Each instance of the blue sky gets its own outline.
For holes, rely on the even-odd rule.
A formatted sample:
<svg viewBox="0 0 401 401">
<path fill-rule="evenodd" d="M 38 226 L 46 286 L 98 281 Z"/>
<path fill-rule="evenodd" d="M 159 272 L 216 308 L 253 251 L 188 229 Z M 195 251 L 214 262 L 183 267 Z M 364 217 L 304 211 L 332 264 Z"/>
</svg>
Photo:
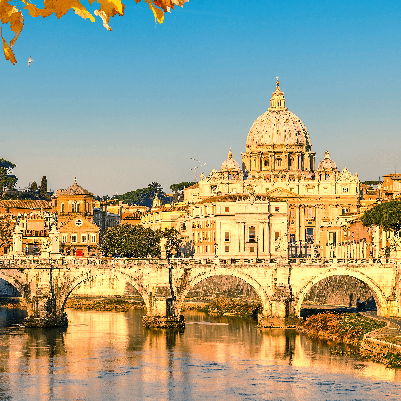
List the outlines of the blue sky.
<svg viewBox="0 0 401 401">
<path fill-rule="evenodd" d="M 201 170 L 207 175 L 213 168 L 219 169 L 231 146 L 236 160 L 240 162 L 249 129 L 256 118 L 267 110 L 277 74 L 286 98 L 286 106 L 303 121 L 309 132 L 317 161 L 322 160 L 326 147 L 339 168 L 347 167 L 352 173 L 358 172 L 361 180 L 375 179 L 384 174 L 401 170 L 401 1 L 274 1 L 192 0 L 166 15 L 164 23 L 156 26 L 152 13 L 143 1 L 139 4 L 126 0 L 125 16 L 111 18 L 112 32 L 107 31 L 98 17 L 95 24 L 70 12 L 59 20 L 54 16 L 34 19 L 24 12 L 25 26 L 13 49 L 18 62 L 15 66 L 0 57 L 2 105 L 0 109 L 1 156 L 17 164 L 18 186 L 22 188 L 46 175 L 51 189 L 64 188 L 72 184 L 75 175 L 79 184 L 98 195 L 121 193 L 143 187 L 154 180 L 160 182 L 168 192 L 172 183 L 193 180 L 193 158 L 207 163 Z M 3 35 L 9 40 L 11 36 L 8 28 L 3 28 Z M 26 63 L 30 55 L 34 61 L 29 69 Z"/>
</svg>

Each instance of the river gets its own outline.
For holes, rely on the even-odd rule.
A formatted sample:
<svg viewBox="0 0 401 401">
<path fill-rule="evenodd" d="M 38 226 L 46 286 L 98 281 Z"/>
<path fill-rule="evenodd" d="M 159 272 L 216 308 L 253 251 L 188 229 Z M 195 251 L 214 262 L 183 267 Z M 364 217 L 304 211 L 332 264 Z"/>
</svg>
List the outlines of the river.
<svg viewBox="0 0 401 401">
<path fill-rule="evenodd" d="M 143 330 L 141 322 L 143 311 L 109 312 L 67 310 L 71 325 L 65 330 L 26 329 L 20 325 L 25 311 L 2 309 L 0 313 L 0 400 L 189 400 L 401 400 L 401 370 L 387 369 L 382 365 L 352 357 L 333 354 L 331 347 L 322 342 L 312 342 L 307 337 L 292 330 L 274 329 L 258 330 L 254 320 L 228 317 L 212 317 L 196 312 L 186 312 L 187 327 L 183 333 Z"/>
</svg>

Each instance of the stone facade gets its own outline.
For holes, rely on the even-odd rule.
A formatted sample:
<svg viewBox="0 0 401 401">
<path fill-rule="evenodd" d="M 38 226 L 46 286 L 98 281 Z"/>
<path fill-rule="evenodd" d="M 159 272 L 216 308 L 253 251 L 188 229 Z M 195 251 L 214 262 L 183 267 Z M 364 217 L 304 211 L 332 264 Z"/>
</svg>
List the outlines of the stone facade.
<svg viewBox="0 0 401 401">
<path fill-rule="evenodd" d="M 256 249 L 253 245 L 238 245 L 240 234 L 249 243 L 249 227 L 255 227 L 256 232 L 255 236 L 259 238 L 257 250 L 259 254 L 265 257 L 285 254 L 291 257 L 331 257 L 326 251 L 327 236 L 331 238 L 333 243 L 337 243 L 335 239 L 349 222 L 357 217 L 360 210 L 360 191 L 358 175 L 352 175 L 346 167 L 340 172 L 327 151 L 317 167 L 308 131 L 300 119 L 286 108 L 284 95 L 277 80 L 276 90 L 272 95 L 269 109 L 258 118 L 252 126 L 248 134 L 245 153 L 242 153 L 242 170 L 234 159 L 231 151 L 219 170 L 213 170 L 208 177 L 202 176 L 197 184 L 184 190 L 184 199 L 188 204 L 189 213 L 188 218 L 189 226 L 195 228 L 192 237 L 195 248 L 195 255 L 201 257 L 212 254 L 216 245 L 218 249 L 218 254 L 235 257 L 253 257 Z M 229 214 L 218 216 L 219 222 L 210 215 L 207 219 L 196 216 L 197 210 L 202 211 L 206 206 L 209 210 L 227 208 L 233 210 Z M 235 247 L 221 239 L 220 229 L 234 234 Z M 210 237 L 206 228 L 216 227 L 214 237 Z M 280 219 L 275 217 L 276 208 L 280 209 Z M 200 221 L 201 238 L 197 233 Z M 231 206 L 227 202 L 227 197 L 231 197 Z"/>
<path fill-rule="evenodd" d="M 53 211 L 57 213 L 58 219 L 57 226 L 59 234 L 60 252 L 65 255 L 80 256 L 93 256 L 96 254 L 99 241 L 99 227 L 93 223 L 93 194 L 88 191 L 77 184 L 75 179 L 74 184 L 66 189 L 57 191 L 53 198 Z"/>
</svg>

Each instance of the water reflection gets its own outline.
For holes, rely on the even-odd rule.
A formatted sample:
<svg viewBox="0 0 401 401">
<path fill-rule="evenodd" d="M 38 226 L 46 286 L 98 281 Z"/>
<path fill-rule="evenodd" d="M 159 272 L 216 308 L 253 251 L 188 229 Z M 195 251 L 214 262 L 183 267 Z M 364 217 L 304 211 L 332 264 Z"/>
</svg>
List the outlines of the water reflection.
<svg viewBox="0 0 401 401">
<path fill-rule="evenodd" d="M 323 342 L 313 342 L 292 330 L 275 329 L 257 330 L 255 321 L 225 317 L 212 318 L 192 311 L 186 314 L 187 326 L 183 333 L 158 330 L 143 330 L 142 325 L 142 310 L 124 313 L 81 311 L 68 310 L 70 325 L 67 330 L 25 329 L 17 324 L 26 316 L 16 310 L 0 310 L 0 347 L 0 399 L 21 400 L 99 400 L 164 399 L 168 400 L 205 398 L 210 399 L 355 399 L 355 394 L 362 399 L 398 399 L 401 395 L 400 372 L 374 363 L 332 354 L 331 347 Z"/>
</svg>

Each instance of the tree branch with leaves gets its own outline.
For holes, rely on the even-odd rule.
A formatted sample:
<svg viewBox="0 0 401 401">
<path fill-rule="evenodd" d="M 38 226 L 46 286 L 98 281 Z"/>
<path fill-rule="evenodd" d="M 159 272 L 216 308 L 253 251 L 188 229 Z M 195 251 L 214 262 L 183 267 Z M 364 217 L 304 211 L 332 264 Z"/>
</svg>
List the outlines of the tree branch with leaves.
<svg viewBox="0 0 401 401">
<path fill-rule="evenodd" d="M 78 0 L 43 0 L 43 8 L 37 7 L 32 0 L 0 0 L 0 20 L 3 26 L 9 23 L 13 36 L 8 42 L 3 36 L 3 27 L 1 27 L 1 36 L 3 44 L 3 51 L 6 59 L 15 64 L 17 61 L 12 49 L 24 26 L 23 10 L 27 10 L 30 17 L 36 18 L 40 16 L 44 18 L 54 14 L 60 19 L 72 9 L 79 17 L 95 22 L 95 15 L 101 19 L 104 27 L 108 30 L 112 30 L 109 24 L 110 18 L 118 15 L 123 16 L 125 6 L 121 0 L 88 0 L 89 6 L 98 3 L 98 8 L 92 13 Z M 163 23 L 165 12 L 169 12 L 176 6 L 182 7 L 188 0 L 144 0 L 148 5 L 154 15 L 155 19 L 159 24 Z M 142 0 L 134 0 L 138 3 Z M 23 8 L 20 3 L 24 4 Z"/>
</svg>

